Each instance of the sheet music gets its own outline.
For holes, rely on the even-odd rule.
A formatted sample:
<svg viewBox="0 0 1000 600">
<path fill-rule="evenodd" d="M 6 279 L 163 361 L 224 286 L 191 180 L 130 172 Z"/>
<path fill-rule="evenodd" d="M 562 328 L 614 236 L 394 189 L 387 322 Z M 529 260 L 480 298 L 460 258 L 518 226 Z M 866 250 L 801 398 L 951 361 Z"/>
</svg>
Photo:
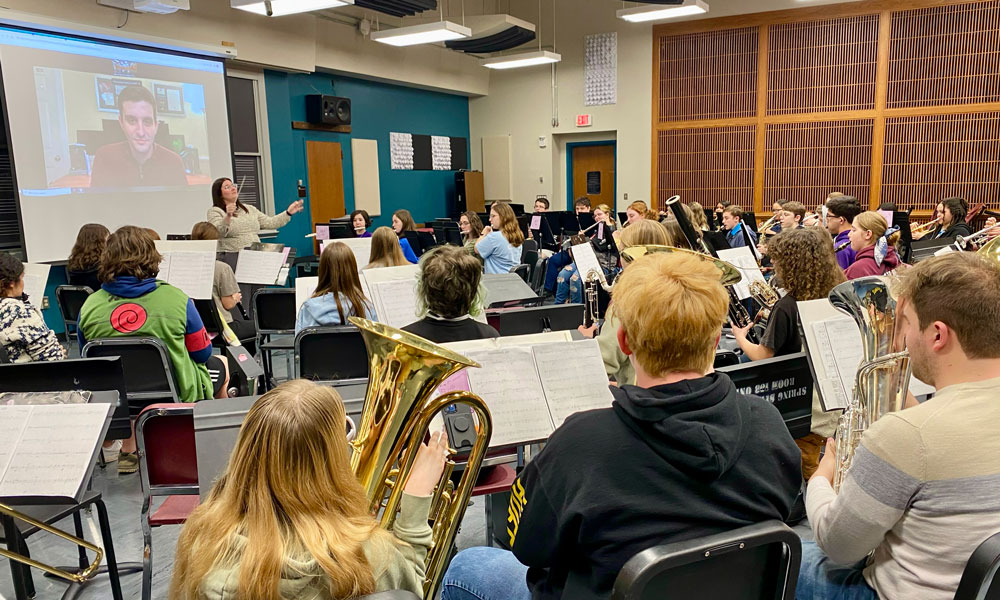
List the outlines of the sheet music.
<svg viewBox="0 0 1000 600">
<path fill-rule="evenodd" d="M 403 265 L 405 266 L 374 268 L 365 270 L 363 275 L 369 284 L 385 281 L 390 281 L 408 279 L 415 280 L 419 272 L 419 265 Z"/>
<path fill-rule="evenodd" d="M 378 321 L 397 328 L 405 326 L 418 320 L 417 314 L 417 303 L 416 284 L 415 280 L 407 280 L 385 281 L 377 283 L 369 283 L 369 287 L 373 295 L 373 299 L 377 303 Z"/>
<path fill-rule="evenodd" d="M 352 238 L 332 240 L 330 241 L 344 243 L 354 254 L 359 271 L 369 264 L 371 249 L 372 238 Z"/>
<path fill-rule="evenodd" d="M 269 285 L 274 284 L 285 261 L 285 253 L 258 251 L 244 249 L 239 252 L 235 274 L 238 283 Z"/>
<path fill-rule="evenodd" d="M 50 270 L 50 265 L 46 264 L 24 263 L 24 292 L 29 296 L 29 303 L 40 310 L 42 309 L 42 303 L 47 283 Z"/>
<path fill-rule="evenodd" d="M 535 367 L 534 355 L 529 348 L 509 348 L 500 350 L 467 352 L 467 357 L 480 363 L 483 368 L 467 370 L 472 391 L 483 398 L 489 408 L 493 423 L 493 430 L 490 446 L 494 447 L 521 443 L 526 441 L 546 439 L 554 430 L 552 420 Z"/>
<path fill-rule="evenodd" d="M 104 423 L 113 406 L 108 404 L 81 404 L 71 405 L 59 404 L 6 407 L 0 407 L 0 424 L 9 421 L 8 414 L 13 414 L 15 423 L 22 413 L 8 411 L 27 408 L 29 412 L 11 457 L 0 474 L 0 497 L 38 496 L 75 497 L 81 486 L 100 439 Z"/>
<path fill-rule="evenodd" d="M 318 277 L 300 277 L 296 278 L 295 283 L 296 316 L 306 300 L 310 299 L 318 286 Z"/>
<path fill-rule="evenodd" d="M 165 281 L 171 285 L 178 288 L 192 299 L 211 299 L 215 270 L 216 254 L 214 250 L 210 252 L 198 251 L 171 251 L 162 253 L 163 259 L 160 265 L 160 270 L 157 278 Z"/>
<path fill-rule="evenodd" d="M 855 322 L 849 317 L 844 316 L 816 322 L 812 326 L 820 360 L 822 361 L 825 373 L 823 380 L 817 382 L 823 390 L 830 390 L 822 396 L 827 410 L 847 408 L 853 391 L 855 376 L 859 365 L 863 358 L 863 350 L 860 332 Z"/>
<path fill-rule="evenodd" d="M 208 252 L 213 253 L 217 252 L 218 243 L 217 240 L 154 240 L 156 250 L 162 254 L 182 251 L 187 252 Z"/>
<path fill-rule="evenodd" d="M 556 429 L 573 413 L 594 409 L 610 407 L 613 400 L 597 340 L 592 339 L 572 342 L 541 344 L 532 346 L 536 367 L 548 405 L 553 424 Z"/>
<path fill-rule="evenodd" d="M 563 330 L 513 336 L 504 336 L 497 338 L 493 338 L 498 348 L 517 346 L 522 346 L 558 342 L 568 342 L 573 341 L 572 333 L 567 330 Z M 602 363 L 602 369 L 604 368 Z"/>
<path fill-rule="evenodd" d="M 741 281 L 734 285 L 733 288 L 739 299 L 743 300 L 751 297 L 749 286 L 751 281 L 758 280 L 763 282 L 767 282 L 760 270 L 759 266 L 749 247 L 744 246 L 739 248 L 723 249 L 717 252 L 720 259 L 736 266 L 742 276 Z"/>
<path fill-rule="evenodd" d="M 13 406 L 0 406 L 0 482 L 4 481 L 3 476 L 6 472 L 13 457 L 31 413 L 33 406 L 25 405 L 17 405 Z"/>
<path fill-rule="evenodd" d="M 582 282 L 586 279 L 587 274 L 592 270 L 597 273 L 601 281 L 606 283 L 605 274 L 597 259 L 596 255 L 590 242 L 571 246 L 572 255 Z"/>
</svg>

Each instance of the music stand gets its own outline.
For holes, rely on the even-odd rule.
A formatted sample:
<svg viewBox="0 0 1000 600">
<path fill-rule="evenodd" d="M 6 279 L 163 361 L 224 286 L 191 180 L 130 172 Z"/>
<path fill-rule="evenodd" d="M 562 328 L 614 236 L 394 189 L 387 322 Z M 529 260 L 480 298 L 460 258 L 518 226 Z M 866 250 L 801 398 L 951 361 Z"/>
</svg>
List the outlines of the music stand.
<svg viewBox="0 0 1000 600">
<path fill-rule="evenodd" d="M 717 228 L 716 226 L 715 213 L 713 209 L 703 208 L 703 211 L 705 215 L 709 228 L 713 230 Z"/>
<path fill-rule="evenodd" d="M 557 248 L 558 244 L 554 231 L 550 223 L 550 219 L 546 215 L 550 213 L 534 213 L 529 220 L 529 227 L 531 221 L 535 216 L 539 216 L 539 229 L 532 229 L 533 237 L 539 242 L 540 247 L 550 249 Z"/>
<path fill-rule="evenodd" d="M 329 223 L 330 229 L 330 239 L 344 239 L 356 237 L 352 225 L 349 223 L 341 220 L 331 219 Z"/>
<path fill-rule="evenodd" d="M 618 220 L 619 225 L 623 227 L 627 222 L 628 221 L 628 217 L 627 212 L 619 212 L 617 213 L 618 217 L 619 221 Z"/>
<path fill-rule="evenodd" d="M 517 223 L 522 232 L 523 236 L 526 238 L 528 237 L 531 215 L 523 214 L 516 216 Z"/>
<path fill-rule="evenodd" d="M 805 351 L 794 354 L 715 369 L 728 375 L 742 393 L 757 395 L 770 401 L 779 410 L 786 425 L 793 438 L 803 437 L 810 434 L 814 378 Z"/>
<path fill-rule="evenodd" d="M 110 357 L 73 359 L 48 362 L 42 361 L 0 365 L 0 392 L 47 392 L 70 391 L 115 391 L 118 395 L 118 403 L 115 407 L 107 437 L 111 439 L 128 439 L 131 435 L 131 430 L 124 374 L 121 357 Z"/>
<path fill-rule="evenodd" d="M 911 259 L 914 264 L 920 261 L 934 256 L 934 253 L 946 247 L 951 245 L 955 242 L 955 238 L 939 238 L 928 240 L 917 240 L 912 242 L 911 247 Z"/>
<path fill-rule="evenodd" d="M 755 213 L 751 211 L 743 212 L 742 221 L 745 225 L 749 226 L 751 230 L 757 237 L 759 241 L 760 238 Z"/>
<path fill-rule="evenodd" d="M 576 215 L 580 230 L 581 231 L 586 231 L 597 223 L 592 212 L 581 212 L 579 213 L 573 213 Z"/>
<path fill-rule="evenodd" d="M 900 227 L 900 259 L 904 262 L 909 263 L 912 255 L 912 248 L 913 240 L 908 211 L 898 211 L 893 211 L 893 221 L 892 225 Z"/>
<path fill-rule="evenodd" d="M 191 240 L 191 234 L 167 234 L 165 238 L 169 241 L 174 241 Z"/>
<path fill-rule="evenodd" d="M 541 333 L 547 330 L 554 331 L 576 330 L 583 322 L 584 304 L 568 304 L 508 310 L 498 313 L 498 330 L 502 336 L 521 335 L 537 333 Z"/>
<path fill-rule="evenodd" d="M 559 230 L 565 235 L 574 235 L 582 231 L 579 220 L 576 213 L 571 211 L 561 211 L 557 213 L 559 216 Z"/>
</svg>

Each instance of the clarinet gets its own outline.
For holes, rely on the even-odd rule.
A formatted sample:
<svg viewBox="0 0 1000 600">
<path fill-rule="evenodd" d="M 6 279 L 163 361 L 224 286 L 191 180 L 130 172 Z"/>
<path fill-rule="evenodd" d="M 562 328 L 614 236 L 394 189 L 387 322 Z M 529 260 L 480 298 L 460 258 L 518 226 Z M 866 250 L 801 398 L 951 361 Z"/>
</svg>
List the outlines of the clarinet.
<svg viewBox="0 0 1000 600">
<path fill-rule="evenodd" d="M 705 243 L 704 239 L 697 233 L 684 212 L 684 208 L 680 201 L 680 195 L 674 195 L 666 201 L 666 205 L 671 209 L 684 235 L 692 249 L 718 258 L 717 253 Z M 730 321 L 737 327 L 742 328 L 752 325 L 753 322 L 745 307 L 741 304 L 740 300 L 731 286 L 726 286 L 730 299 L 728 313 Z M 747 339 L 753 343 L 759 343 L 752 328 L 747 333 Z"/>
<path fill-rule="evenodd" d="M 851 242 L 850 241 L 846 241 L 839 245 L 835 248 L 835 252 L 839 252 L 849 246 Z"/>
</svg>

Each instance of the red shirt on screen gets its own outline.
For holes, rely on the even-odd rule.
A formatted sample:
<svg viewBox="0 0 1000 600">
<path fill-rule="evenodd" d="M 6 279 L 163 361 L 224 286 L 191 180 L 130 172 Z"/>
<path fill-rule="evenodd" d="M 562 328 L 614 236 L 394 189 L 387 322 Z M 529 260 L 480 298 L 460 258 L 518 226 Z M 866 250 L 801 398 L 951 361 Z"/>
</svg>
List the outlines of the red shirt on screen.
<svg viewBox="0 0 1000 600">
<path fill-rule="evenodd" d="M 133 157 L 127 141 L 102 146 L 97 150 L 92 167 L 90 186 L 95 187 L 164 186 L 187 185 L 186 171 L 182 160 L 178 154 L 158 144 L 154 144 L 153 152 L 148 160 L 140 165 Z"/>
</svg>

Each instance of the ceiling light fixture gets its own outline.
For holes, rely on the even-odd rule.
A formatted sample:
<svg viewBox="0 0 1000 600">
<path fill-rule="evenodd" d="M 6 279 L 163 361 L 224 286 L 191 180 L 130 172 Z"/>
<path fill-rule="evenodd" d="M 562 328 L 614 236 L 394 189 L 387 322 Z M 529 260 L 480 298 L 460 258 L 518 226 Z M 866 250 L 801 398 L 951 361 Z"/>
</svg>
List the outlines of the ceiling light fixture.
<svg viewBox="0 0 1000 600">
<path fill-rule="evenodd" d="M 407 46 L 439 42 L 470 37 L 473 33 L 470 28 L 448 21 L 443 20 L 439 22 L 395 28 L 371 33 L 371 40 L 395 46 Z"/>
<path fill-rule="evenodd" d="M 231 7 L 266 16 L 283 16 L 291 14 L 321 10 L 354 4 L 354 0 L 231 0 Z"/>
<path fill-rule="evenodd" d="M 651 5 L 645 5 L 633 8 L 618 10 L 617 17 L 624 20 L 635 23 L 640 22 L 647 22 L 664 20 L 705 13 L 709 11 L 709 5 L 701 0 L 684 0 L 683 4 L 675 6 Z"/>
<path fill-rule="evenodd" d="M 482 65 L 488 68 L 495 69 L 509 69 L 527 67 L 546 64 L 556 63 L 561 61 L 561 55 L 550 51 L 535 51 L 531 52 L 525 52 L 494 57 L 483 61 Z"/>
</svg>

